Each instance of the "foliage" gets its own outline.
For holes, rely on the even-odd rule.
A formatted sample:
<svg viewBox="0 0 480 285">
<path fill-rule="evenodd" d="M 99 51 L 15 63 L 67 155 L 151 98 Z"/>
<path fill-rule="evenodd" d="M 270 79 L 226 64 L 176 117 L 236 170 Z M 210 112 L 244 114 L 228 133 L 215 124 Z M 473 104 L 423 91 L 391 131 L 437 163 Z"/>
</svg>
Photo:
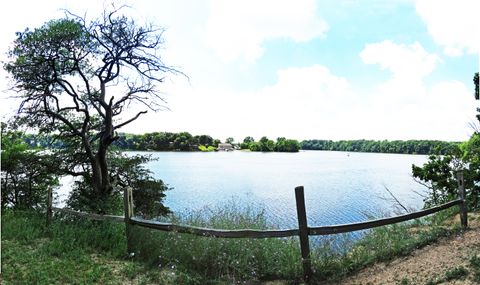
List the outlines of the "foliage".
<svg viewBox="0 0 480 285">
<path fill-rule="evenodd" d="M 163 204 L 165 197 L 165 191 L 171 190 L 162 180 L 153 178 L 151 171 L 144 166 L 152 158 L 144 155 L 128 155 L 118 152 L 110 152 L 108 159 L 111 174 L 115 179 L 115 184 L 120 187 L 115 188 L 114 194 L 110 196 L 108 201 L 98 201 L 98 197 L 90 194 L 88 186 L 88 181 L 80 180 L 75 183 L 68 201 L 68 205 L 75 209 L 90 212 L 96 212 L 103 205 L 109 205 L 107 209 L 109 213 L 123 213 L 123 194 L 122 190 L 130 186 L 133 190 L 133 194 L 135 215 L 145 218 L 152 218 L 165 215 L 171 211 Z"/>
<path fill-rule="evenodd" d="M 203 152 L 211 152 L 216 150 L 216 148 L 212 146 L 208 146 L 208 147 L 204 145 L 199 145 L 198 149 Z"/>
<path fill-rule="evenodd" d="M 56 166 L 59 163 L 56 157 L 45 151 L 29 149 L 28 145 L 23 142 L 24 133 L 10 129 L 2 122 L 1 127 L 1 191 L 2 208 L 6 207 L 23 208 L 35 208 L 46 205 L 47 190 L 58 185 Z"/>
<path fill-rule="evenodd" d="M 298 141 L 281 137 L 277 138 L 277 141 L 275 142 L 269 139 L 265 136 L 263 137 L 257 142 L 252 138 L 254 137 L 247 136 L 240 145 L 240 149 L 247 149 L 251 151 L 272 152 L 272 151 L 279 152 L 298 152 L 300 148 L 300 145 Z"/>
<path fill-rule="evenodd" d="M 458 186 L 456 174 L 461 168 L 461 162 L 456 157 L 451 155 L 443 156 L 437 156 L 433 155 L 429 157 L 429 161 L 423 165 L 423 167 L 412 165 L 412 173 L 414 178 L 429 189 L 430 191 L 424 201 L 424 207 L 427 208 L 447 202 L 458 197 Z"/>
<path fill-rule="evenodd" d="M 475 133 L 467 142 L 461 144 L 456 151 L 444 156 L 431 155 L 426 163 L 420 167 L 412 164 L 412 173 L 414 178 L 429 189 L 428 196 L 424 198 L 425 208 L 443 203 L 458 197 L 458 191 L 457 172 L 462 171 L 466 190 L 466 197 L 470 210 L 480 209 L 480 134 Z"/>
<path fill-rule="evenodd" d="M 96 197 L 98 212 L 105 213 L 109 205 L 102 205 L 111 199 L 115 192 L 114 177 L 110 172 L 107 158 L 111 144 L 117 139 L 116 132 L 124 126 L 134 121 L 147 110 L 140 111 L 130 117 L 126 117 L 123 111 L 128 106 L 138 106 L 155 111 L 160 110 L 162 101 L 156 85 L 163 82 L 166 73 L 179 73 L 163 63 L 159 54 L 163 41 L 161 30 L 156 29 L 149 25 L 141 26 L 115 9 L 111 11 L 105 11 L 99 19 L 89 21 L 68 12 L 64 19 L 52 20 L 37 28 L 17 33 L 17 37 L 9 54 L 10 58 L 4 67 L 13 78 L 13 90 L 18 92 L 23 100 L 19 109 L 19 114 L 28 126 L 38 130 L 42 134 L 52 134 L 62 142 L 69 151 L 57 151 L 56 156 L 68 162 L 63 164 L 66 173 L 80 177 L 84 186 L 88 185 L 90 197 Z"/>
<path fill-rule="evenodd" d="M 384 141 L 364 140 L 343 140 L 339 141 L 325 140 L 315 140 L 305 140 L 301 142 L 301 149 L 308 150 L 322 150 L 337 151 L 360 152 L 387 153 L 416 154 L 447 154 L 458 145 L 458 143 L 430 140 L 412 140 L 402 141 L 398 140 L 392 141 L 382 140 Z"/>
<path fill-rule="evenodd" d="M 460 171 L 463 173 L 464 183 L 466 190 L 466 199 L 471 210 L 475 210 L 480 209 L 480 133 L 475 132 L 468 141 L 463 143 L 452 149 L 444 156 L 434 155 L 430 156 L 428 162 L 421 167 L 413 165 L 412 168 L 413 175 L 419 182 L 428 187 L 430 191 L 425 199 L 425 205 L 428 206 L 439 204 L 450 200 L 458 195 L 457 173 Z M 475 89 L 475 98 L 478 99 L 478 73 L 474 75 Z"/>
<path fill-rule="evenodd" d="M 460 143 L 429 140 L 389 141 L 356 140 L 350 141 L 312 140 L 305 140 L 300 143 L 296 140 L 286 139 L 280 136 L 274 144 L 274 151 L 282 151 L 295 152 L 300 149 L 307 150 L 353 151 L 368 152 L 394 153 L 417 154 L 447 154 L 458 148 Z M 211 147 L 215 147 L 220 142 L 207 135 L 191 135 L 187 132 L 176 133 L 166 132 L 152 132 L 154 133 L 136 134 L 119 133 L 117 139 L 112 144 L 118 148 L 126 150 L 177 151 L 183 150 L 190 151 L 200 150 L 200 146 Z M 25 141 L 32 146 L 45 146 L 53 144 L 58 147 L 62 145 L 60 141 L 54 141 L 51 137 L 27 135 Z M 247 136 L 239 145 L 241 149 L 247 149 L 255 151 L 268 151 L 269 147 L 256 142 L 253 137 Z"/>
<path fill-rule="evenodd" d="M 278 152 L 298 152 L 300 148 L 300 145 L 298 141 L 290 139 L 287 139 L 283 137 L 279 137 L 281 138 L 277 138 L 277 142 L 275 143 L 274 150 Z"/>
<path fill-rule="evenodd" d="M 155 132 L 138 135 L 122 133 L 118 135 L 118 139 L 113 144 L 120 149 L 131 150 L 141 150 L 164 151 L 198 151 L 200 146 L 204 146 L 206 149 L 215 147 L 214 139 L 210 136 L 206 135 L 198 135 L 194 136 L 187 132 L 174 133 L 168 132 Z"/>
<path fill-rule="evenodd" d="M 111 164 L 112 173 L 117 178 L 117 184 L 121 185 L 123 189 L 130 186 L 133 190 L 133 195 L 135 215 L 145 218 L 152 218 L 168 214 L 170 211 L 163 203 L 165 196 L 165 192 L 172 189 L 161 180 L 153 177 L 151 171 L 143 166 L 148 162 L 152 160 L 149 156 L 141 155 L 128 156 L 119 152 L 115 152 L 109 160 Z"/>
</svg>

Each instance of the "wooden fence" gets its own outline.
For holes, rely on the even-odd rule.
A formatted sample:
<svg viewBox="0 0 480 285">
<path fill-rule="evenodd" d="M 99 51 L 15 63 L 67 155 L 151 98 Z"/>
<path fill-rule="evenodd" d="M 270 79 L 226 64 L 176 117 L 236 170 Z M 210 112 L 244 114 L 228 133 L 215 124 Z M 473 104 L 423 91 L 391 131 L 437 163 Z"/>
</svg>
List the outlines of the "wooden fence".
<svg viewBox="0 0 480 285">
<path fill-rule="evenodd" d="M 374 228 L 419 218 L 459 205 L 461 224 L 464 230 L 468 226 L 463 173 L 458 173 L 458 184 L 459 198 L 444 204 L 428 209 L 416 212 L 398 216 L 355 223 L 329 226 L 309 227 L 307 223 L 307 217 L 305 208 L 304 191 L 304 186 L 295 187 L 295 193 L 298 223 L 298 228 L 293 229 L 273 230 L 253 230 L 249 229 L 233 230 L 214 229 L 160 222 L 138 218 L 133 216 L 134 211 L 133 202 L 132 189 L 128 188 L 124 190 L 124 216 L 102 215 L 80 212 L 69 209 L 52 207 L 52 193 L 49 189 L 48 197 L 47 220 L 47 225 L 51 221 L 53 212 L 61 212 L 91 219 L 125 223 L 126 227 L 127 243 L 128 252 L 133 252 L 133 247 L 130 237 L 131 227 L 134 225 L 164 231 L 171 231 L 181 233 L 186 233 L 205 237 L 228 238 L 279 238 L 295 236 L 299 236 L 301 249 L 303 272 L 303 278 L 307 283 L 312 275 L 312 271 L 310 257 L 309 236 L 322 235 L 327 235 L 350 232 Z"/>
</svg>

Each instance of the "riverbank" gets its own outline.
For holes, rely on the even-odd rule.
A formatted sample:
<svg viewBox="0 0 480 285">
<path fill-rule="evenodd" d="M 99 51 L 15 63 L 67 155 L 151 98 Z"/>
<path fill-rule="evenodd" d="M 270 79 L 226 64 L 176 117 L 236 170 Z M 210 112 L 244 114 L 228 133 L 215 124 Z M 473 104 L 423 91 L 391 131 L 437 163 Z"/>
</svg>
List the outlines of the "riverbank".
<svg viewBox="0 0 480 285">
<path fill-rule="evenodd" d="M 126 244 L 123 225 L 77 220 L 70 217 L 56 218 L 50 227 L 46 228 L 44 215 L 32 212 L 15 212 L 7 211 L 2 214 L 2 262 L 3 284 L 69 284 L 73 283 L 104 284 L 228 284 L 240 282 L 261 283 L 273 281 L 277 284 L 298 282 L 301 275 L 300 257 L 297 239 L 218 239 L 195 237 L 183 234 L 134 229 L 138 239 L 135 254 L 126 255 Z M 427 246 L 444 237 L 452 237 L 459 233 L 458 223 L 445 223 L 445 213 L 425 220 L 375 229 L 361 241 L 354 244 L 347 240 L 335 251 L 332 247 L 332 240 L 325 240 L 312 250 L 312 263 L 314 270 L 314 280 L 329 280 L 335 284 L 354 273 L 381 261 L 391 261 L 400 256 L 408 256 L 417 249 Z M 178 217 L 179 221 L 195 225 L 225 228 L 264 228 L 268 226 L 260 211 L 241 212 L 231 208 L 211 215 L 207 220 L 199 216 Z"/>
</svg>

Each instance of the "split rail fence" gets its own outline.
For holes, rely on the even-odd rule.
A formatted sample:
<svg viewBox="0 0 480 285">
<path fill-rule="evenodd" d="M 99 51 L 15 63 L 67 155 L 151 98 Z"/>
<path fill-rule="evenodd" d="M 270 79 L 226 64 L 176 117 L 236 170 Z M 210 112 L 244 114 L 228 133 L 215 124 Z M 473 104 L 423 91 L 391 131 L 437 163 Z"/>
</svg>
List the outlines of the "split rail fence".
<svg viewBox="0 0 480 285">
<path fill-rule="evenodd" d="M 51 222 L 54 211 L 70 214 L 95 220 L 109 221 L 123 223 L 126 225 L 127 246 L 129 252 L 132 252 L 133 246 L 129 237 L 133 225 L 164 231 L 170 231 L 191 234 L 205 237 L 226 238 L 281 238 L 295 236 L 299 236 L 303 270 L 303 277 L 304 281 L 308 282 L 312 276 L 312 272 L 310 256 L 309 236 L 338 234 L 374 228 L 406 221 L 423 217 L 458 205 L 462 228 L 466 229 L 468 225 L 467 216 L 467 206 L 465 196 L 465 189 L 463 175 L 460 171 L 457 176 L 459 198 L 438 206 L 408 214 L 398 216 L 355 223 L 326 226 L 308 226 L 305 206 L 304 191 L 304 186 L 299 186 L 295 188 L 295 194 L 297 211 L 298 227 L 294 229 L 272 230 L 254 230 L 250 229 L 232 230 L 214 229 L 174 224 L 142 219 L 133 216 L 134 211 L 132 189 L 127 187 L 124 191 L 124 216 L 102 215 L 75 211 L 70 209 L 54 207 L 52 205 L 53 198 L 51 188 L 48 193 L 47 224 Z"/>
</svg>

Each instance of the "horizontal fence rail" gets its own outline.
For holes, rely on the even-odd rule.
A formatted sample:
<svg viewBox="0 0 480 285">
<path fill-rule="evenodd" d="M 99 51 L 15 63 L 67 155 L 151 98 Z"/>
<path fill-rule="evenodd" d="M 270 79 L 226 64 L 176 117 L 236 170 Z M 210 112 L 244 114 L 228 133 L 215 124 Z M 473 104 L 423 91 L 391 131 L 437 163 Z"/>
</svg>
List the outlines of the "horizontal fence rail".
<svg viewBox="0 0 480 285">
<path fill-rule="evenodd" d="M 134 217 L 130 219 L 131 224 L 163 231 L 172 231 L 180 233 L 187 233 L 202 236 L 225 238 L 279 238 L 284 237 L 297 236 L 299 232 L 298 229 L 274 230 L 260 230 L 246 229 L 232 230 L 218 229 L 204 228 L 185 225 L 178 225 L 170 223 L 165 223 L 142 219 Z"/>
<path fill-rule="evenodd" d="M 299 229 L 264 230 L 242 229 L 231 230 L 206 228 L 147 220 L 135 217 L 131 217 L 130 224 L 162 231 L 171 231 L 181 233 L 185 233 L 208 237 L 229 238 L 279 238 L 295 236 L 299 236 Z M 327 235 L 358 231 L 397 223 L 419 218 L 462 204 L 464 200 L 459 199 L 428 209 L 408 214 L 392 217 L 373 220 L 362 222 L 328 226 L 308 227 L 308 235 Z M 65 208 L 52 207 L 51 209 L 56 212 L 60 212 L 94 220 L 109 221 L 120 223 L 124 223 L 125 219 L 123 216 L 95 214 L 77 211 L 71 209 Z"/>
<path fill-rule="evenodd" d="M 356 231 L 368 229 L 383 226 L 389 225 L 419 218 L 444 210 L 463 203 L 463 200 L 457 199 L 441 205 L 424 210 L 408 214 L 392 217 L 379 219 L 363 222 L 329 226 L 309 227 L 309 235 L 327 235 L 343 233 Z"/>
<path fill-rule="evenodd" d="M 106 221 L 110 221 L 120 223 L 124 223 L 126 219 L 122 216 L 108 215 L 104 215 L 89 213 L 77 211 L 71 209 L 63 208 L 51 207 L 52 210 L 56 212 L 60 212 L 77 216 L 82 217 L 83 217 L 95 220 Z"/>
</svg>

